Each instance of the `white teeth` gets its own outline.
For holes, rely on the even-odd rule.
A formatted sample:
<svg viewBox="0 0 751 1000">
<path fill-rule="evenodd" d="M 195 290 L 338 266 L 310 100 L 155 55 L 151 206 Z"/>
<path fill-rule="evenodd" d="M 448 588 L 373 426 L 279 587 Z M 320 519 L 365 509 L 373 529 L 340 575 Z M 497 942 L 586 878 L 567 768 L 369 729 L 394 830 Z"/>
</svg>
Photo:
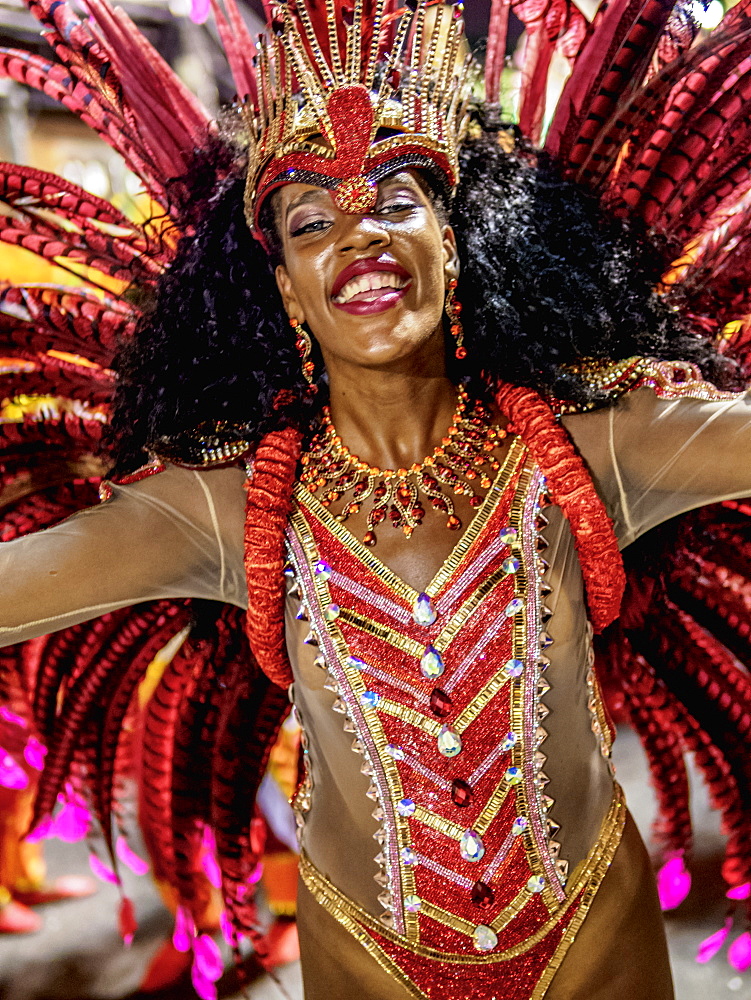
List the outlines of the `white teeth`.
<svg viewBox="0 0 751 1000">
<path fill-rule="evenodd" d="M 403 288 L 407 283 L 407 279 L 393 272 L 381 271 L 373 271 L 355 277 L 349 280 L 334 299 L 336 303 L 343 304 L 349 301 L 356 295 L 388 287 L 399 289 Z"/>
</svg>

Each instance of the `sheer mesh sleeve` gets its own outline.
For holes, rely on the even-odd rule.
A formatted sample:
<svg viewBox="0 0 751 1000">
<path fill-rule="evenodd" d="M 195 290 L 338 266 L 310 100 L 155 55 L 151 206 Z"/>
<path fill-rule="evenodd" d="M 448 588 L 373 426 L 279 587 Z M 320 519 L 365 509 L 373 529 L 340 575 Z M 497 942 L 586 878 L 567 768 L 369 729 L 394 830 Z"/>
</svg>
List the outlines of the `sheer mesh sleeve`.
<svg viewBox="0 0 751 1000">
<path fill-rule="evenodd" d="M 243 472 L 238 467 L 199 472 L 168 465 L 164 471 L 126 486 L 114 486 L 111 498 L 103 504 L 78 513 L 55 527 L 0 545 L 0 644 L 7 645 L 50 632 L 134 603 L 163 598 L 197 597 L 232 603 L 244 608 L 247 603 L 242 550 L 244 509 Z"/>
<path fill-rule="evenodd" d="M 622 548 L 662 521 L 693 508 L 716 501 L 751 495 L 751 393 L 739 394 L 731 400 L 704 400 L 687 397 L 671 399 L 660 397 L 647 387 L 625 395 L 615 406 L 589 413 L 566 417 L 564 421 L 589 468 L 599 492 L 607 506 Z"/>
</svg>

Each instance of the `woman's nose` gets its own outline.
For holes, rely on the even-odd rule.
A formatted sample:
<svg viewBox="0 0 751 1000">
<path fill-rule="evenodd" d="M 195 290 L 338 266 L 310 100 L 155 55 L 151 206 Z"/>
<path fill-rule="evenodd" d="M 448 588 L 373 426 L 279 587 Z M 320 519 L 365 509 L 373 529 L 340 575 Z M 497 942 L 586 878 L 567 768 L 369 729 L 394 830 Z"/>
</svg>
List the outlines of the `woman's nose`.
<svg viewBox="0 0 751 1000">
<path fill-rule="evenodd" d="M 340 252 L 345 253 L 351 250 L 364 250 L 376 246 L 387 246 L 391 241 L 390 235 L 387 228 L 377 219 L 372 216 L 362 215 L 348 216 L 349 224 L 344 226 L 338 242 Z"/>
</svg>

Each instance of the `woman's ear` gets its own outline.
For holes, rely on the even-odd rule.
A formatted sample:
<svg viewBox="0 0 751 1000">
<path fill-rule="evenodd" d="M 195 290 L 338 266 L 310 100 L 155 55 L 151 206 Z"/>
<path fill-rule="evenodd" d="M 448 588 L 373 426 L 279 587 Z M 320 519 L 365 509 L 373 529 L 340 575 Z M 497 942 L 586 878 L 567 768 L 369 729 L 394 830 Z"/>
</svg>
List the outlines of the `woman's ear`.
<svg viewBox="0 0 751 1000">
<path fill-rule="evenodd" d="M 460 267 L 455 235 L 451 226 L 447 225 L 443 227 L 443 239 L 444 271 L 447 279 L 457 279 L 459 275 Z"/>
<path fill-rule="evenodd" d="M 305 317 L 304 310 L 300 304 L 293 290 L 291 279 L 284 264 L 279 264 L 275 270 L 275 275 L 276 281 L 283 303 L 286 312 L 289 318 L 297 319 L 301 324 L 305 322 Z"/>
</svg>

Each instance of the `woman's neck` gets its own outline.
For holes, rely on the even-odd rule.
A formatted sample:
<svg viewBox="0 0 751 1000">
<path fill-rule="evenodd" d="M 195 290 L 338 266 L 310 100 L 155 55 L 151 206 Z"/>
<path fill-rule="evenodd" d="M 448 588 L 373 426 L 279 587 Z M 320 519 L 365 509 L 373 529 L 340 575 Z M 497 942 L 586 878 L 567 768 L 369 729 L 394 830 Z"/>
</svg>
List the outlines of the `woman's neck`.
<svg viewBox="0 0 751 1000">
<path fill-rule="evenodd" d="M 382 469 L 407 467 L 429 455 L 445 435 L 452 422 L 457 406 L 457 389 L 444 373 L 429 374 L 359 371 L 330 373 L 331 417 L 338 434 L 348 449 L 363 461 Z"/>
</svg>

